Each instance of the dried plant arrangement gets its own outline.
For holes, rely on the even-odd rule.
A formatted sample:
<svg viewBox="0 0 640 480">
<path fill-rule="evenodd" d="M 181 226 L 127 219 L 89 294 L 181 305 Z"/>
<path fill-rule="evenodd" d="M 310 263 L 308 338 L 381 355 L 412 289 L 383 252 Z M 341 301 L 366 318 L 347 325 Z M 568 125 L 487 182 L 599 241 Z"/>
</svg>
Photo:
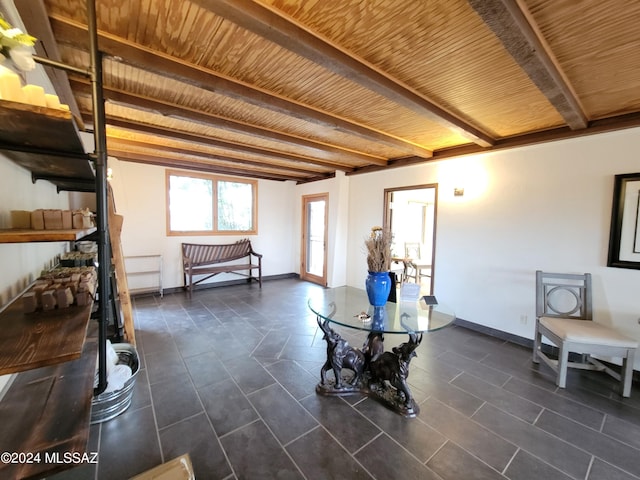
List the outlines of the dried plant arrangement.
<svg viewBox="0 0 640 480">
<path fill-rule="evenodd" d="M 365 246 L 367 250 L 367 260 L 368 270 L 371 272 L 384 272 L 390 270 L 391 256 L 391 249 L 392 237 L 391 232 L 375 225 L 371 230 L 370 236 L 365 241 Z"/>
</svg>

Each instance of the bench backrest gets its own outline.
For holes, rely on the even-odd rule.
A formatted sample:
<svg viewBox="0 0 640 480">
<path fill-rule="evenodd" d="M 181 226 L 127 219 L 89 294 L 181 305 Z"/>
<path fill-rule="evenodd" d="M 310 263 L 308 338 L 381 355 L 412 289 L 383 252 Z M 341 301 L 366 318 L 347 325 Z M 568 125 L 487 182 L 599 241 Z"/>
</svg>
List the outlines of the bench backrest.
<svg viewBox="0 0 640 480">
<path fill-rule="evenodd" d="M 183 256 L 188 258 L 193 266 L 225 262 L 241 258 L 247 256 L 252 252 L 250 240 L 244 239 L 232 244 L 211 245 L 199 244 L 182 243 Z"/>
</svg>

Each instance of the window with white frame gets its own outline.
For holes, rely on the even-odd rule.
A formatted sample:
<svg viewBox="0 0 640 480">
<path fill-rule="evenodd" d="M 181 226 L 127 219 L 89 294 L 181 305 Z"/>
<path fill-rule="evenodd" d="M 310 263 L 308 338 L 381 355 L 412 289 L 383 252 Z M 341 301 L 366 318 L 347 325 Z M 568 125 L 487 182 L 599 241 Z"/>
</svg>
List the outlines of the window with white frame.
<svg viewBox="0 0 640 480">
<path fill-rule="evenodd" d="M 166 170 L 167 219 L 167 235 L 248 234 L 257 234 L 257 182 L 252 180 L 195 173 L 188 173 Z"/>
</svg>

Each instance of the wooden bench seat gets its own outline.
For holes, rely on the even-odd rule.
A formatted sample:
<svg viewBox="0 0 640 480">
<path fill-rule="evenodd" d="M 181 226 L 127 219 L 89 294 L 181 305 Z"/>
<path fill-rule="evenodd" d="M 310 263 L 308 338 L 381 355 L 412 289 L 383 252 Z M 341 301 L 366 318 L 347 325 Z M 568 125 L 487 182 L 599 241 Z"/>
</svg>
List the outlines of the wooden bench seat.
<svg viewBox="0 0 640 480">
<path fill-rule="evenodd" d="M 220 273 L 232 273 L 247 277 L 248 283 L 255 279 L 262 287 L 262 255 L 253 251 L 250 240 L 244 239 L 232 244 L 202 244 L 182 243 L 182 249 L 184 284 L 190 297 L 194 286 Z M 244 258 L 246 263 L 230 263 Z M 204 277 L 194 281 L 194 276 L 202 276 Z M 253 275 L 253 270 L 257 270 L 257 276 Z"/>
</svg>

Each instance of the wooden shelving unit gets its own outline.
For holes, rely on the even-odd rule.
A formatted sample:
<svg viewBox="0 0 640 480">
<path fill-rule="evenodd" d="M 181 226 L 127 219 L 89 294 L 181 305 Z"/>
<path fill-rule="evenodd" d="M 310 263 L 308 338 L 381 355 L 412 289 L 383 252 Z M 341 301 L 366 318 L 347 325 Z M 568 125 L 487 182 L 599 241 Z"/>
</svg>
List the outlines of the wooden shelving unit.
<svg viewBox="0 0 640 480">
<path fill-rule="evenodd" d="M 35 58 L 37 62 L 90 77 L 92 85 L 95 148 L 93 154 L 86 153 L 75 120 L 70 112 L 0 100 L 0 149 L 7 158 L 30 171 L 33 183 L 44 179 L 56 186 L 57 190 L 95 192 L 97 207 L 97 229 L 53 231 L 28 231 L 22 230 L 0 231 L 0 243 L 78 241 L 95 230 L 99 261 L 98 280 L 101 301 L 97 305 L 97 321 L 90 321 L 93 306 L 77 307 L 24 315 L 20 299 L 0 312 L 0 374 L 19 372 L 0 403 L 0 451 L 19 452 L 39 452 L 42 456 L 38 462 L 0 463 L 0 478 L 42 478 L 75 465 L 63 461 L 64 452 L 87 452 L 93 397 L 106 389 L 106 328 L 109 317 L 109 306 L 110 256 L 107 202 L 107 163 L 104 100 L 102 93 L 102 56 L 98 49 L 95 0 L 86 0 L 89 39 L 90 69 L 85 71 L 45 58 Z M 57 454 L 62 461 L 54 462 Z"/>
<path fill-rule="evenodd" d="M 0 478 L 23 479 L 48 477 L 57 472 L 74 466 L 64 462 L 65 452 L 87 452 L 93 392 L 94 377 L 98 347 L 97 329 L 94 324 L 82 348 L 82 354 L 80 358 L 53 366 L 35 369 L 19 374 L 0 404 L 0 421 L 3 433 L 0 437 L 0 451 L 40 453 L 39 461 L 16 463 L 0 463 Z"/>
<path fill-rule="evenodd" d="M 64 309 L 56 309 L 45 312 L 24 313 L 20 298 L 17 298 L 0 313 L 0 375 L 15 373 L 77 359 L 81 356 L 91 313 L 92 305 L 82 306 L 74 306 Z M 95 227 L 89 229 L 61 230 L 0 230 L 0 243 L 18 243 L 72 241 L 77 241 L 96 231 Z"/>
<path fill-rule="evenodd" d="M 34 182 L 38 180 L 47 180 L 56 185 L 58 191 L 65 190 L 95 192 L 95 173 L 89 156 L 84 150 L 76 123 L 69 112 L 61 110 L 7 101 L 0 99 L 0 148 L 7 157 L 30 171 Z"/>
<path fill-rule="evenodd" d="M 23 313 L 21 299 L 19 298 L 0 313 L 0 375 L 19 372 L 56 364 L 76 359 L 81 356 L 93 305 L 81 306 L 73 306 L 63 309 L 56 309 L 44 312 Z"/>
<path fill-rule="evenodd" d="M 35 230 L 13 229 L 0 230 L 0 243 L 21 243 L 44 242 L 71 241 L 78 241 L 96 231 L 95 227 L 87 229 L 59 230 Z"/>
<path fill-rule="evenodd" d="M 32 105 L 24 103 L 14 102 L 0 99 L 0 121 L 4 127 L 0 133 L 0 141 L 12 149 L 19 146 L 31 146 L 43 151 L 67 152 L 67 157 L 77 154 L 87 159 L 89 158 L 79 137 L 79 131 L 73 117 L 69 111 Z M 58 135 L 51 135 L 51 132 L 58 132 Z"/>
</svg>

